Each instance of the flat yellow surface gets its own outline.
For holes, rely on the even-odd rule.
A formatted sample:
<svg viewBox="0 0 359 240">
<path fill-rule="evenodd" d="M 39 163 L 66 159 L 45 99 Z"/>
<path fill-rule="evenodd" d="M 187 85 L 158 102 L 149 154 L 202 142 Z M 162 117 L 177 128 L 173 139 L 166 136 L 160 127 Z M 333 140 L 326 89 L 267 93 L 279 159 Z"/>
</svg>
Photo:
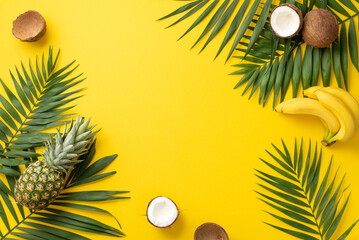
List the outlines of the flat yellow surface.
<svg viewBox="0 0 359 240">
<path fill-rule="evenodd" d="M 224 66 L 224 55 L 213 62 L 220 38 L 214 41 L 202 54 L 198 55 L 199 47 L 189 50 L 200 33 L 197 29 L 177 43 L 177 39 L 189 26 L 194 18 L 168 30 L 163 29 L 175 19 L 161 22 L 154 21 L 180 6 L 183 2 L 168 0 L 77 0 L 50 1 L 46 0 L 3 0 L 0 4 L 0 77 L 12 86 L 8 70 L 16 64 L 42 54 L 51 45 L 62 50 L 59 64 L 63 66 L 75 58 L 80 65 L 79 69 L 88 79 L 80 85 L 86 88 L 84 97 L 76 101 L 76 112 L 93 119 L 102 129 L 98 135 L 97 158 L 116 153 L 120 156 L 107 170 L 119 171 L 115 176 L 94 184 L 89 184 L 85 189 L 130 190 L 131 200 L 115 201 L 97 205 L 112 212 L 119 220 L 129 240 L 192 240 L 195 229 L 204 222 L 216 222 L 225 228 L 232 240 L 275 240 L 292 238 L 265 225 L 262 221 L 276 222 L 261 210 L 270 209 L 259 201 L 254 191 L 259 189 L 254 169 L 266 169 L 257 157 L 269 159 L 264 149 L 271 149 L 271 143 L 279 145 L 282 137 L 291 147 L 295 138 L 304 138 L 306 149 L 310 138 L 314 141 L 320 141 L 324 131 L 321 122 L 314 117 L 304 116 L 286 116 L 275 113 L 269 105 L 263 108 L 257 104 L 258 93 L 248 102 L 248 94 L 241 98 L 242 89 L 232 90 L 239 77 L 226 75 L 235 69 L 229 65 L 238 63 L 232 60 Z M 334 154 L 334 166 L 340 166 L 340 175 L 346 173 L 345 186 L 350 184 L 351 200 L 340 228 L 340 233 L 359 217 L 359 133 L 352 140 L 323 149 L 324 167 L 328 164 L 330 157 Z M 48 31 L 43 39 L 34 43 L 22 43 L 11 35 L 12 21 L 20 14 L 30 9 L 38 10 L 47 21 Z M 158 229 L 150 225 L 144 216 L 148 201 L 159 195 L 168 196 L 176 202 L 180 210 L 180 218 L 170 229 Z M 359 86 L 358 75 L 351 64 L 350 69 L 350 92 L 359 99 Z M 113 219 L 103 215 L 90 215 L 101 221 L 115 226 Z M 352 232 L 348 239 L 359 239 L 359 228 Z M 112 239 L 81 233 L 92 239 Z"/>
</svg>

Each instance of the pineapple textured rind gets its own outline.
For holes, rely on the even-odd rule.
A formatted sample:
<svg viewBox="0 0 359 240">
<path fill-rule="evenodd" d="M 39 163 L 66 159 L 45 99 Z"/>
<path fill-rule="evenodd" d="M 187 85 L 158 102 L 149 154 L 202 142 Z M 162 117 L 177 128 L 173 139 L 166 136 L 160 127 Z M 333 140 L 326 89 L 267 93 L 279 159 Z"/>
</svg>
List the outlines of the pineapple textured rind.
<svg viewBox="0 0 359 240">
<path fill-rule="evenodd" d="M 63 189 L 65 183 L 63 173 L 55 170 L 47 166 L 45 162 L 41 161 L 37 161 L 33 163 L 30 163 L 29 165 L 20 177 L 15 185 L 14 190 L 14 197 L 16 202 L 33 210 L 40 210 L 45 208 L 55 200 Z"/>
</svg>

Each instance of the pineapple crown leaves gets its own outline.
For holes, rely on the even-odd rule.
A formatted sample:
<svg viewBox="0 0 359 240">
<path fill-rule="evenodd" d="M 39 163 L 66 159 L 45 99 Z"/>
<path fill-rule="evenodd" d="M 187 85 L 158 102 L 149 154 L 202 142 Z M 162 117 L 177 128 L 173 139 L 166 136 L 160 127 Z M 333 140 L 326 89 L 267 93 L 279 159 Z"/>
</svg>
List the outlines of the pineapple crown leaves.
<svg viewBox="0 0 359 240">
<path fill-rule="evenodd" d="M 297 142 L 294 143 L 294 152 L 291 156 L 286 144 L 282 141 L 284 152 L 272 144 L 275 150 L 276 154 L 267 151 L 273 161 L 274 159 L 275 164 L 263 159 L 260 160 L 273 171 L 264 172 L 256 169 L 256 175 L 260 181 L 257 185 L 262 189 L 257 192 L 261 201 L 271 208 L 271 211 L 264 211 L 283 224 L 282 226 L 275 223 L 265 223 L 268 225 L 289 235 L 302 239 L 318 240 L 320 239 L 331 240 L 338 228 L 349 202 L 350 194 L 344 194 L 349 187 L 343 188 L 344 175 L 340 180 L 337 169 L 333 178 L 330 178 L 331 174 L 333 161 L 331 160 L 323 177 L 320 177 L 320 172 L 322 168 L 322 150 L 319 152 L 316 144 L 313 154 L 311 141 L 307 153 L 303 152 L 304 145 L 302 139 L 298 149 Z M 337 240 L 344 240 L 359 221 L 357 219 Z M 278 153 L 279 157 L 275 156 Z"/>
<path fill-rule="evenodd" d="M 46 164 L 50 167 L 58 171 L 63 171 L 66 173 L 68 169 L 74 168 L 72 166 L 82 161 L 80 160 L 73 160 L 83 154 L 87 153 L 89 144 L 93 138 L 99 130 L 92 132 L 92 130 L 96 125 L 89 126 L 91 118 L 85 121 L 85 118 L 79 116 L 74 123 L 72 119 L 68 128 L 66 122 L 64 128 L 62 135 L 58 128 L 55 136 L 55 140 L 51 137 L 45 145 L 43 153 L 43 158 Z"/>
<path fill-rule="evenodd" d="M 242 75 L 234 89 L 246 83 L 242 96 L 250 89 L 249 99 L 253 96 L 255 92 L 259 92 L 259 103 L 265 105 L 269 98 L 271 92 L 273 92 L 273 107 L 278 101 L 284 101 L 291 82 L 293 98 L 297 96 L 301 85 L 303 89 L 317 85 L 321 82 L 325 86 L 330 85 L 331 80 L 335 77 L 338 86 L 348 88 L 348 70 L 349 58 L 359 72 L 359 64 L 357 31 L 358 27 L 353 19 L 359 15 L 359 11 L 352 0 L 329 1 L 325 0 L 305 0 L 301 1 L 289 0 L 280 0 L 280 3 L 287 3 L 294 4 L 302 10 L 303 16 L 315 7 L 328 9 L 337 19 L 340 26 L 340 33 L 338 39 L 328 48 L 320 49 L 305 47 L 303 59 L 301 46 L 305 44 L 300 34 L 290 39 L 279 39 L 272 33 L 268 16 L 276 5 L 272 4 L 273 0 L 254 0 L 250 5 L 250 0 L 193 0 L 158 20 L 162 20 L 183 14 L 179 19 L 169 26 L 173 26 L 198 13 L 197 18 L 180 39 L 194 29 L 199 27 L 201 22 L 208 21 L 203 31 L 193 46 L 197 45 L 205 36 L 209 35 L 200 51 L 203 51 L 214 38 L 219 37 L 220 30 L 225 30 L 225 34 L 215 57 L 216 59 L 223 51 L 226 46 L 230 48 L 226 60 L 227 61 L 232 57 L 239 60 L 238 64 L 232 65 L 240 69 L 230 75 Z M 331 74 L 333 68 L 334 74 Z M 318 81 L 320 77 L 322 81 Z"/>
</svg>

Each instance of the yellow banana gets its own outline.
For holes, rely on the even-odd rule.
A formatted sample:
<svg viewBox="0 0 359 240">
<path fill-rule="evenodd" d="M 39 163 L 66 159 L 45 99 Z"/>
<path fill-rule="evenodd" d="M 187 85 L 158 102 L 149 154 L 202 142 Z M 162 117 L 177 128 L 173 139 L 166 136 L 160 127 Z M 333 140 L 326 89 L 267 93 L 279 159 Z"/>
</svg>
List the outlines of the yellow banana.
<svg viewBox="0 0 359 240">
<path fill-rule="evenodd" d="M 315 93 L 318 90 L 324 88 L 319 86 L 316 86 L 308 88 L 303 91 L 303 95 L 310 98 L 315 99 L 317 99 L 317 97 Z"/>
<path fill-rule="evenodd" d="M 340 88 L 326 87 L 328 88 L 324 88 L 320 89 L 320 90 L 331 94 L 340 99 L 348 108 L 354 117 L 356 125 L 356 129 L 358 128 L 359 124 L 359 105 L 355 98 L 348 92 L 347 91 Z"/>
<path fill-rule="evenodd" d="M 340 124 L 338 120 L 333 113 L 326 108 L 318 101 L 312 99 L 306 98 L 294 98 L 296 99 L 291 99 L 284 102 L 278 105 L 275 109 L 276 112 L 284 113 L 289 114 L 302 114 L 313 115 L 321 119 L 325 126 L 326 124 L 327 131 L 326 135 L 332 136 L 338 132 L 340 128 Z"/>
<path fill-rule="evenodd" d="M 354 118 L 350 111 L 342 101 L 338 98 L 329 93 L 320 90 L 315 92 L 318 99 L 320 103 L 324 105 L 327 108 L 334 113 L 334 114 L 338 119 L 340 123 L 340 128 L 338 132 L 333 136 L 326 136 L 322 142 L 322 145 L 329 146 L 338 140 L 345 141 L 349 140 L 354 134 L 356 129 L 355 122 Z"/>
<path fill-rule="evenodd" d="M 306 97 L 317 100 L 317 97 L 315 92 L 323 87 L 318 86 L 315 86 L 313 87 L 308 88 L 304 90 L 303 91 L 303 96 Z M 333 135 L 328 129 L 327 127 L 324 139 L 325 138 L 333 136 Z M 324 125 L 325 127 L 326 125 L 326 123 L 322 120 L 321 120 Z"/>
<path fill-rule="evenodd" d="M 313 99 L 318 99 L 316 95 L 316 93 L 318 90 L 326 92 L 331 94 L 340 99 L 347 107 L 350 111 L 354 117 L 357 130 L 359 126 L 359 105 L 355 98 L 348 92 L 345 90 L 340 88 L 328 87 L 322 87 L 316 86 L 307 89 L 303 91 L 304 96 L 306 96 Z"/>
</svg>

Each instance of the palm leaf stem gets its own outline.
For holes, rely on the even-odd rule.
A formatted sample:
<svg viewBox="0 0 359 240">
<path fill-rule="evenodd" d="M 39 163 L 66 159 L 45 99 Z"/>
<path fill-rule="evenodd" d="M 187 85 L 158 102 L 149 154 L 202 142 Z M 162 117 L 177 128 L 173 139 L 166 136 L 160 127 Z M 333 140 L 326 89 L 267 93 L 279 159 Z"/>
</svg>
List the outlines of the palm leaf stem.
<svg viewBox="0 0 359 240">
<path fill-rule="evenodd" d="M 5 239 L 7 235 L 11 234 L 12 232 L 13 231 L 26 220 L 30 217 L 31 217 L 31 216 L 34 212 L 35 211 L 31 211 L 29 215 L 28 215 L 20 221 L 11 229 L 3 236 L 3 239 Z"/>
<path fill-rule="evenodd" d="M 358 12 L 354 14 L 349 17 L 348 17 L 345 19 L 338 22 L 338 24 L 342 24 L 342 23 L 347 21 L 359 15 L 359 12 Z"/>
<path fill-rule="evenodd" d="M 35 104 L 32 106 L 30 111 L 24 119 L 24 120 L 20 125 L 13 135 L 7 143 L 5 143 L 4 147 L 0 152 L 0 154 L 4 153 L 6 149 L 8 152 L 8 148 L 12 142 L 16 137 L 17 135 L 25 124 L 29 118 L 29 117 L 33 112 L 34 109 L 37 105 L 39 101 L 39 99 L 37 99 Z M 41 93 L 40 97 L 44 94 L 42 93 Z"/>
<path fill-rule="evenodd" d="M 320 235 L 321 240 L 324 240 L 323 236 L 324 237 L 319 224 L 318 221 L 318 217 L 315 212 L 312 205 L 311 205 L 307 194 L 304 194 L 305 198 L 310 209 L 310 213 L 311 213 L 314 219 L 315 223 L 315 224 Z M 305 193 L 305 190 L 304 183 L 301 181 L 299 173 L 292 167 L 291 167 L 296 173 L 296 175 L 300 184 L 300 187 L 303 193 Z"/>
</svg>

